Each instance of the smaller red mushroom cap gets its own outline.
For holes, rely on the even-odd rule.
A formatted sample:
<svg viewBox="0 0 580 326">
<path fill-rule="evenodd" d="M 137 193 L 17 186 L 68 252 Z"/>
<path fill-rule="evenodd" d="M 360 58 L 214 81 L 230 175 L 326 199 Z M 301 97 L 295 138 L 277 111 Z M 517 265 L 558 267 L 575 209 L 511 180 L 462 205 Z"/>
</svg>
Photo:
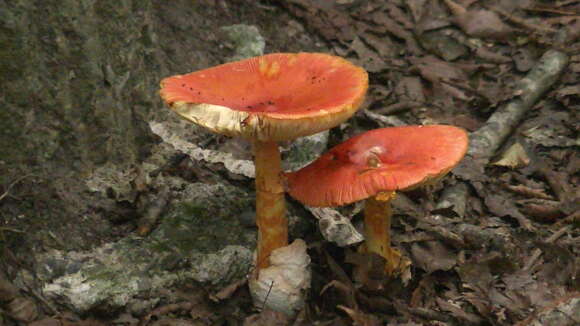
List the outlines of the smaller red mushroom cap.
<svg viewBox="0 0 580 326">
<path fill-rule="evenodd" d="M 231 136 L 240 136 L 250 139 L 281 141 L 309 135 L 334 127 L 348 119 L 358 108 L 362 102 L 368 86 L 368 77 L 366 72 L 361 68 L 340 57 L 319 53 L 275 53 L 220 65 L 188 74 L 169 77 L 162 80 L 160 94 L 164 101 L 176 112 L 184 118 L 207 128 L 214 132 Z"/>
<path fill-rule="evenodd" d="M 331 149 L 314 162 L 298 171 L 286 174 L 288 190 L 291 196 L 308 205 L 323 207 L 344 205 L 373 196 L 383 191 L 409 190 L 442 177 L 458 164 L 467 151 L 469 137 L 463 129 L 451 126 L 439 125 L 429 126 L 410 126 L 376 129 L 358 135 Z"/>
</svg>

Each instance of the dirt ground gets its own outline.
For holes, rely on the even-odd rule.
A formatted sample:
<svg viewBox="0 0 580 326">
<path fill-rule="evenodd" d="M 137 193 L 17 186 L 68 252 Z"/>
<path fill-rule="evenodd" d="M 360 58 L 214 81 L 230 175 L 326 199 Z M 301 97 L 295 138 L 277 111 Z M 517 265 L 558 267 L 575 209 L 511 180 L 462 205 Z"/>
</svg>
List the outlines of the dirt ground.
<svg viewBox="0 0 580 326">
<path fill-rule="evenodd" d="M 16 216 L 24 210 L 22 202 L 42 204 L 48 201 L 49 186 L 10 169 L 0 180 L 0 245 L 2 261 L 0 283 L 0 325 L 70 325 L 333 325 L 402 325 L 580 325 L 580 0 L 554 1 L 395 0 L 383 1 L 345 0 L 338 1 L 314 0 L 259 1 L 248 4 L 243 1 L 210 0 L 199 2 L 216 23 L 206 29 L 238 23 L 257 26 L 266 41 L 266 52 L 327 52 L 345 57 L 369 71 L 370 85 L 366 100 L 355 116 L 330 133 L 329 147 L 369 129 L 416 124 L 451 124 L 470 131 L 470 148 L 463 162 L 437 185 L 398 195 L 394 202 L 393 243 L 413 264 L 407 274 L 385 279 L 379 272 L 385 262 L 372 256 L 358 253 L 355 247 L 341 248 L 325 241 L 312 224 L 301 233 L 307 242 L 312 262 L 312 283 L 305 308 L 294 319 L 253 307 L 246 285 L 234 286 L 220 301 L 201 291 L 178 289 L 186 293 L 181 302 L 160 305 L 138 317 L 124 311 L 98 312 L 80 316 L 48 302 L 39 291 L 11 281 L 15 270 L 27 269 L 32 262 L 22 258 L 22 252 L 42 249 L 42 240 Z M 128 217 L 107 222 L 105 216 L 135 214 L 137 207 L 113 204 L 102 205 L 91 213 L 103 223 L 98 229 L 78 226 L 77 232 L 95 232 L 99 243 L 119 239 L 138 231 L 139 222 Z M 183 164 L 166 169 L 165 174 L 214 182 L 216 177 L 253 192 L 252 180 L 228 172 L 222 165 L 192 166 Z M 209 66 L 232 54 L 235 46 L 226 43 L 217 48 L 208 47 L 208 59 L 200 61 Z M 176 59 L 161 70 L 165 76 L 180 73 L 189 64 L 184 53 L 170 48 Z M 302 218 L 313 220 L 313 216 L 289 198 L 291 204 Z M 159 142 L 148 130 L 143 147 Z M 353 224 L 361 225 L 361 213 L 353 216 Z M 340 208 L 346 215 L 356 206 Z M 78 248 L 96 246 L 79 241 Z M 64 209 L 71 216 L 78 207 Z M 146 150 L 135 159 L 146 160 Z M 165 14 L 184 18 L 166 9 Z M 208 145 L 215 150 L 219 141 Z M 167 16 L 176 26 L 182 24 Z M 55 231 L 62 227 L 54 222 Z"/>
</svg>

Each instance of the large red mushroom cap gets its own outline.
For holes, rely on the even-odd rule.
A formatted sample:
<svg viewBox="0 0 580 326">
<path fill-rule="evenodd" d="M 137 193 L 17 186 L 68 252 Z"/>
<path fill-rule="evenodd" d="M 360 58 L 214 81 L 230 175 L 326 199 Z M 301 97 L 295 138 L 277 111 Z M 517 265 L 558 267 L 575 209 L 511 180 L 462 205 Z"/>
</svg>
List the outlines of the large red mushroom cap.
<svg viewBox="0 0 580 326">
<path fill-rule="evenodd" d="M 348 119 L 358 108 L 362 102 L 368 86 L 368 76 L 364 70 L 339 57 L 320 53 L 276 53 L 225 64 L 183 75 L 179 75 L 167 78 L 162 81 L 160 95 L 170 107 L 184 118 L 218 133 L 233 136 L 240 136 L 250 139 L 276 141 L 287 140 L 316 133 L 333 127 Z"/>
<path fill-rule="evenodd" d="M 333 148 L 309 165 L 298 171 L 286 174 L 288 190 L 293 197 L 310 206 L 338 206 L 365 199 L 383 191 L 409 190 L 442 177 L 456 165 L 466 153 L 468 145 L 468 135 L 463 129 L 451 126 L 433 125 L 429 126 L 410 126 L 376 129 L 360 134 Z"/>
</svg>

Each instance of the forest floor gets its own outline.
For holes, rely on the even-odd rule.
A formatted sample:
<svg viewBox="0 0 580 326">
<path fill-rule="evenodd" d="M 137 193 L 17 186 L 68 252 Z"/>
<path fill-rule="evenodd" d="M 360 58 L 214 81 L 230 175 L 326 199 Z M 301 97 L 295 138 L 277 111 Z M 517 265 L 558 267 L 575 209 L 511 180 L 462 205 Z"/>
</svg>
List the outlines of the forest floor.
<svg viewBox="0 0 580 326">
<path fill-rule="evenodd" d="M 376 279 L 376 269 L 382 265 L 374 257 L 357 253 L 356 248 L 342 248 L 326 243 L 315 229 L 306 237 L 312 262 L 312 283 L 305 309 L 291 320 L 272 312 L 256 313 L 246 286 L 234 287 L 226 298 L 217 303 L 207 296 L 193 297 L 183 302 L 158 308 L 140 320 L 127 317 L 111 320 L 106 316 L 84 316 L 84 320 L 67 319 L 66 315 L 39 320 L 29 325 L 248 325 L 392 325 L 579 325 L 580 318 L 580 1 L 501 0 L 481 2 L 470 0 L 358 1 L 290 0 L 255 4 L 255 10 L 284 11 L 305 26 L 305 32 L 318 35 L 335 55 L 341 55 L 369 71 L 370 83 L 367 98 L 358 113 L 344 125 L 331 131 L 330 146 L 367 130 L 383 127 L 418 124 L 451 124 L 470 131 L 471 146 L 464 161 L 442 181 L 433 187 L 399 195 L 394 203 L 393 245 L 413 262 L 409 272 L 401 277 Z M 237 15 L 227 1 L 206 1 L 226 16 Z M 0 196 L 0 202 L 10 193 L 10 185 Z M 361 215 L 355 214 L 353 224 L 360 224 Z M 304 219 L 313 218 L 303 210 Z M 251 181 L 240 185 L 252 188 Z"/>
</svg>

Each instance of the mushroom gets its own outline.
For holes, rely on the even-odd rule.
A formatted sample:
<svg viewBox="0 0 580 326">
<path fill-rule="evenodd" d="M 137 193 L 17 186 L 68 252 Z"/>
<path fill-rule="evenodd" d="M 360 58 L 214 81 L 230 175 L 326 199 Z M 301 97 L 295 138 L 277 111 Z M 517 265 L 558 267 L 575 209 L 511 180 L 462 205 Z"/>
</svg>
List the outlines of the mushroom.
<svg viewBox="0 0 580 326">
<path fill-rule="evenodd" d="M 281 157 L 277 142 L 314 134 L 336 126 L 348 119 L 356 111 L 363 100 L 368 86 L 368 76 L 364 70 L 339 57 L 320 53 L 276 53 L 224 64 L 183 75 L 173 76 L 162 80 L 160 94 L 164 101 L 180 116 L 213 132 L 229 136 L 238 136 L 250 140 L 253 144 L 256 179 L 256 221 L 258 228 L 257 269 L 263 269 L 269 265 L 268 257 L 273 250 L 288 245 L 288 223 L 285 214 L 284 190 L 281 181 Z"/>
<path fill-rule="evenodd" d="M 397 191 L 405 191 L 436 182 L 451 170 L 465 155 L 468 145 L 468 135 L 463 129 L 451 126 L 439 125 L 430 126 L 410 126 L 376 129 L 358 135 L 332 148 L 318 159 L 300 170 L 286 174 L 287 184 L 289 194 L 306 205 L 318 207 L 339 206 L 366 199 L 364 211 L 365 237 L 365 251 L 380 255 L 386 259 L 386 273 L 391 276 L 400 265 L 401 254 L 390 246 L 391 202 Z"/>
</svg>

